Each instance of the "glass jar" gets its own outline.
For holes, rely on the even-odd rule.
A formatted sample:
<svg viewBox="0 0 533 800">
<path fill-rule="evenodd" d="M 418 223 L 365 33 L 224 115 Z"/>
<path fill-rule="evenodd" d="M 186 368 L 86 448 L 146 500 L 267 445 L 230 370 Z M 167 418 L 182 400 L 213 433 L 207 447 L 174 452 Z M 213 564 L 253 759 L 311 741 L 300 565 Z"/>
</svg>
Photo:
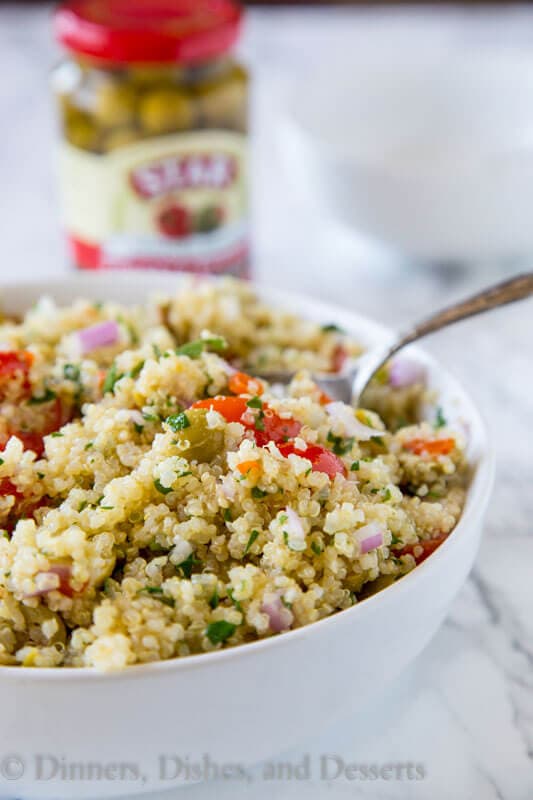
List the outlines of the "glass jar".
<svg viewBox="0 0 533 800">
<path fill-rule="evenodd" d="M 248 275 L 247 140 L 247 72 L 231 55 L 240 29 L 241 11 L 232 0 L 74 0 L 59 7 L 54 16 L 56 36 L 70 56 L 55 69 L 53 81 L 61 118 L 60 178 L 64 223 L 73 260 L 80 269 L 133 268 L 161 268 L 213 274 L 228 273 L 241 277 Z"/>
</svg>

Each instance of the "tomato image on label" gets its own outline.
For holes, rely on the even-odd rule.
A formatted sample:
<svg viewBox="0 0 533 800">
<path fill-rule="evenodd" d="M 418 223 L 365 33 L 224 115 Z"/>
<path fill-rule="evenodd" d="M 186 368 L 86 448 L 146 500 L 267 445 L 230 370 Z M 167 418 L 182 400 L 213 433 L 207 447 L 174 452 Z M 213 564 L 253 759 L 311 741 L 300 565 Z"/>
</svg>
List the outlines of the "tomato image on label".
<svg viewBox="0 0 533 800">
<path fill-rule="evenodd" d="M 192 218 L 188 209 L 181 205 L 173 203 L 160 211 L 156 219 L 157 226 L 160 233 L 167 237 L 177 239 L 183 238 L 189 235 L 192 231 Z"/>
</svg>

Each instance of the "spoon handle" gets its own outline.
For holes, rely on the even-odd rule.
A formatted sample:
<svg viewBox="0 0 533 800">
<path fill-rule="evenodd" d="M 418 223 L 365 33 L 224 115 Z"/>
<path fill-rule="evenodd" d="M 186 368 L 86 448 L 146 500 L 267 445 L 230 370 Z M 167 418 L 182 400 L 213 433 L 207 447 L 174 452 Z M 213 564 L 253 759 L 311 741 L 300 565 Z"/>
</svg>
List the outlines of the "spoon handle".
<svg viewBox="0 0 533 800">
<path fill-rule="evenodd" d="M 351 390 L 351 403 L 357 406 L 365 389 L 377 371 L 395 355 L 404 346 L 453 323 L 515 301 L 529 297 L 533 294 L 533 271 L 499 283 L 451 306 L 437 312 L 416 325 L 397 339 L 392 345 L 388 345 L 376 351 L 370 351 L 367 356 L 363 356 L 353 379 Z"/>
<path fill-rule="evenodd" d="M 400 337 L 390 349 L 389 356 L 393 355 L 404 346 L 427 335 L 437 331 L 453 323 L 530 296 L 533 294 L 533 271 L 511 278 L 473 295 L 466 299 L 439 311 L 426 318 Z"/>
</svg>

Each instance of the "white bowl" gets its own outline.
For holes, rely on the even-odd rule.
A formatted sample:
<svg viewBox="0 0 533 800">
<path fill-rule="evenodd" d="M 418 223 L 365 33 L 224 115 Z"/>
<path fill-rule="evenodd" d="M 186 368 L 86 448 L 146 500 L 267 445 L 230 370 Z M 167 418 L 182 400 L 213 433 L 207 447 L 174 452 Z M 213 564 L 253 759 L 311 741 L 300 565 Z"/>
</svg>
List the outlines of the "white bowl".
<svg viewBox="0 0 533 800">
<path fill-rule="evenodd" d="M 175 755 L 195 761 L 206 755 L 218 765 L 238 764 L 244 767 L 280 753 L 381 692 L 422 649 L 440 625 L 452 601 L 470 571 L 479 543 L 483 518 L 491 488 L 493 468 L 484 426 L 473 404 L 455 380 L 425 354 L 413 351 L 428 367 L 431 382 L 439 391 L 448 416 L 469 431 L 469 456 L 475 468 L 463 516 L 453 533 L 432 556 L 399 582 L 350 609 L 303 628 L 272 638 L 215 653 L 132 667 L 118 674 L 103 674 L 87 669 L 40 669 L 0 667 L 0 797 L 29 799 L 115 796 L 162 789 L 183 782 L 184 775 L 169 780 L 177 762 L 166 759 L 167 773 L 160 775 L 160 758 Z M 2 307 L 20 312 L 45 293 L 64 304 L 79 296 L 125 302 L 142 302 L 154 290 L 171 291 L 179 279 L 158 273 L 83 276 L 0 287 Z M 299 296 L 259 288 L 262 298 L 323 323 L 333 320 L 367 344 L 383 342 L 390 334 L 386 329 L 358 315 Z M 83 764 L 86 776 L 93 763 L 92 780 L 68 779 Z"/>
<path fill-rule="evenodd" d="M 322 199 L 324 208 L 338 219 L 417 258 L 429 260 L 499 258 L 533 252 L 533 229 L 529 213 L 533 200 L 533 59 L 527 54 L 488 51 L 475 52 L 417 53 L 397 52 L 370 57 L 354 53 L 293 84 L 284 101 L 279 131 L 282 154 L 294 184 L 302 184 L 311 196 Z"/>
</svg>

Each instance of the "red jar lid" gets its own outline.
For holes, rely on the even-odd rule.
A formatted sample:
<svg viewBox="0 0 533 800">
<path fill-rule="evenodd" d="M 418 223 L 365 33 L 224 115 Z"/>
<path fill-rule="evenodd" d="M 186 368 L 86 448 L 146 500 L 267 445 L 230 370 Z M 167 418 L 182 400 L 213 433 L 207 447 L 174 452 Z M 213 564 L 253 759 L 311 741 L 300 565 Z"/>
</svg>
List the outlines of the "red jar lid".
<svg viewBox="0 0 533 800">
<path fill-rule="evenodd" d="M 54 15 L 54 28 L 57 39 L 66 49 L 77 54 L 112 63 L 188 63 L 208 60 L 222 54 L 231 48 L 238 36 L 242 11 L 234 0 L 72 0 L 59 6 Z"/>
</svg>

